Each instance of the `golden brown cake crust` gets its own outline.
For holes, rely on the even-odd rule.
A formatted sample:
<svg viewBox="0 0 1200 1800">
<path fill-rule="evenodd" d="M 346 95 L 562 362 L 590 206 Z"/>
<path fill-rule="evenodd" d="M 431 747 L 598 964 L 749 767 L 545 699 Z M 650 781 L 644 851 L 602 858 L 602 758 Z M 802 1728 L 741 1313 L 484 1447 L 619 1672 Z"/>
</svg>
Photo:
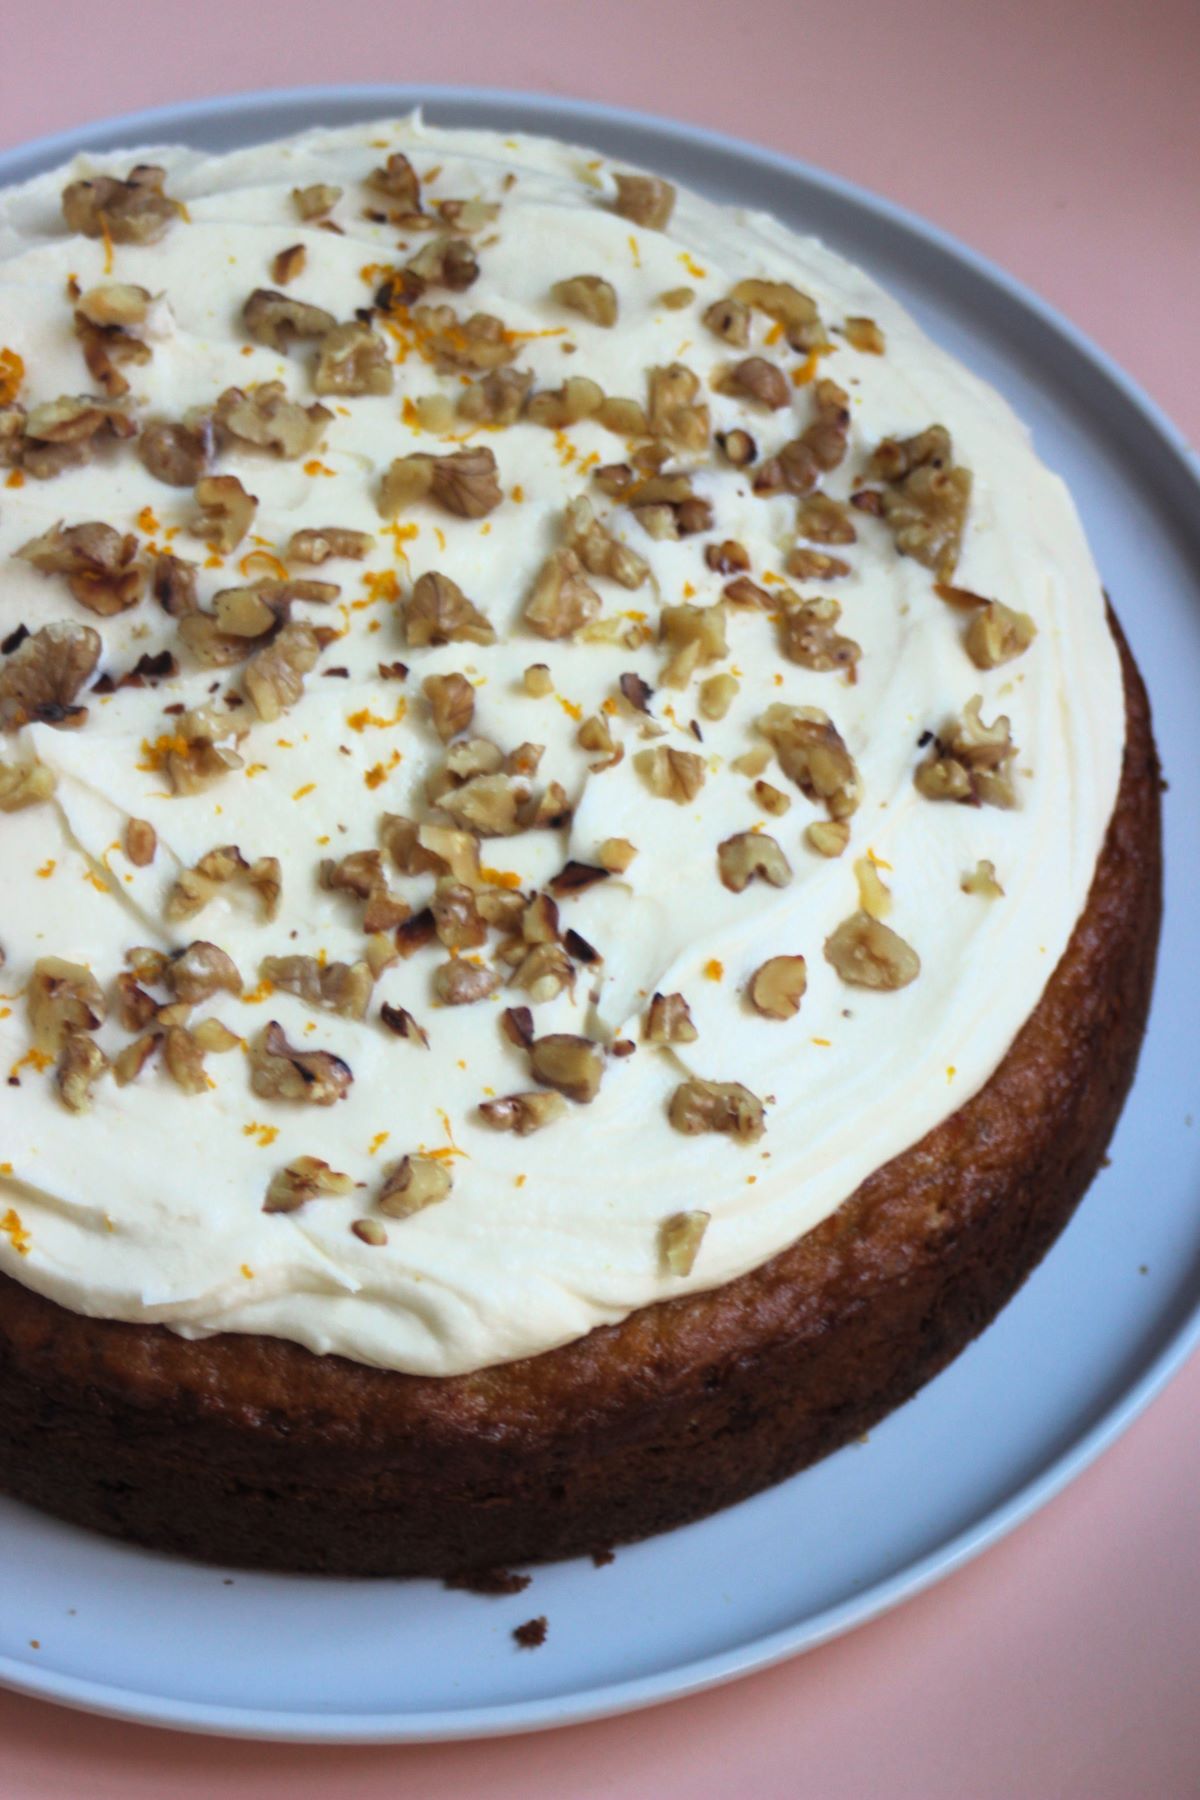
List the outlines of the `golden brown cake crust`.
<svg viewBox="0 0 1200 1800">
<path fill-rule="evenodd" d="M 1085 910 L 1040 1003 L 986 1087 L 921 1141 L 872 1175 L 829 1220 L 764 1266 L 711 1291 L 651 1306 L 552 1353 L 444 1380 L 380 1371 L 276 1339 L 231 1335 L 190 1342 L 165 1329 L 81 1317 L 0 1276 L 0 1488 L 67 1519 L 167 1550 L 248 1566 L 354 1573 L 442 1575 L 568 1555 L 670 1528 L 747 1496 L 850 1441 L 915 1392 L 992 1319 L 1052 1243 L 1099 1166 L 1135 1069 L 1151 992 L 1161 906 L 1160 780 L 1145 689 L 1114 620 L 1124 671 L 1128 731 L 1119 796 Z"/>
</svg>

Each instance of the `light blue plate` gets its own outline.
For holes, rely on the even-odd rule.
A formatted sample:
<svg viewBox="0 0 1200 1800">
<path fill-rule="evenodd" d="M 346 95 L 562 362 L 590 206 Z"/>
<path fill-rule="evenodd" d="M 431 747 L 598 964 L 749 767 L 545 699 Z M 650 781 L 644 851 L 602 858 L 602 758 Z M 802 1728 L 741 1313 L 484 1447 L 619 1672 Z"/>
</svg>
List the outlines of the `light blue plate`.
<svg viewBox="0 0 1200 1800">
<path fill-rule="evenodd" d="M 1106 357 L 1030 293 L 932 228 L 829 176 L 745 144 L 613 109 L 515 94 L 366 87 L 256 95 L 147 112 L 0 155 L 0 182 L 21 180 L 82 150 L 180 140 L 217 151 L 322 124 L 395 114 L 421 102 L 437 123 L 532 129 L 615 153 L 724 199 L 767 209 L 860 262 L 907 303 L 935 337 L 1003 391 L 1033 427 L 1041 454 L 1067 478 L 1154 701 L 1167 774 L 1168 908 L 1158 991 L 1138 1081 L 1105 1171 L 1051 1255 L 984 1338 L 862 1445 L 719 1517 L 619 1553 L 612 1567 L 570 1562 L 539 1571 L 524 1595 L 491 1601 L 432 1585 L 229 1575 L 116 1545 L 0 1503 L 0 1679 L 15 1689 L 125 1718 L 212 1732 L 315 1741 L 417 1741 L 529 1730 L 611 1714 L 685 1694 L 791 1656 L 873 1617 L 959 1566 L 1032 1513 L 1109 1445 L 1177 1370 L 1200 1335 L 1200 1134 L 1189 1127 L 1200 1110 L 1200 967 L 1194 921 L 1200 882 L 1200 479 L 1178 432 Z M 544 1612 L 549 1640 L 536 1654 L 515 1650 L 511 1627 Z"/>
</svg>

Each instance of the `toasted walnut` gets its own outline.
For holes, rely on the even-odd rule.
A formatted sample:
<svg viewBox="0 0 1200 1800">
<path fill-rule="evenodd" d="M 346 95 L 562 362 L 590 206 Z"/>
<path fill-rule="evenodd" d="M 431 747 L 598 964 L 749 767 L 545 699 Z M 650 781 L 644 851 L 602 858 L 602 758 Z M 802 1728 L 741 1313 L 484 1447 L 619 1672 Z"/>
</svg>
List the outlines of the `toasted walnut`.
<svg viewBox="0 0 1200 1800">
<path fill-rule="evenodd" d="M 806 959 L 799 955 L 781 955 L 767 959 L 755 972 L 747 986 L 747 994 L 753 1008 L 764 1017 L 780 1020 L 792 1018 L 798 1013 L 807 985 Z"/>
<path fill-rule="evenodd" d="M 566 1103 L 559 1092 L 536 1090 L 516 1093 L 481 1103 L 478 1110 L 483 1121 L 495 1130 L 515 1132 L 518 1136 L 525 1136 L 549 1126 L 567 1113 Z"/>
<path fill-rule="evenodd" d="M 565 514 L 566 544 L 589 573 L 609 577 L 626 589 L 632 590 L 642 586 L 649 574 L 649 566 L 641 556 L 614 537 L 612 533 L 596 519 L 590 502 L 581 495 L 569 503 Z"/>
<path fill-rule="evenodd" d="M 861 784 L 856 765 L 838 731 L 826 714 L 815 708 L 798 708 L 776 702 L 758 718 L 758 729 L 774 747 L 784 772 L 810 800 L 823 802 L 831 819 L 845 819 L 852 815 L 861 801 Z"/>
<path fill-rule="evenodd" d="M 959 555 L 972 484 L 970 471 L 954 464 L 952 441 L 944 426 L 934 425 L 908 439 L 884 439 L 870 458 L 867 474 L 886 483 L 882 496 L 882 512 L 899 551 L 933 570 L 944 583 L 950 580 Z"/>
<path fill-rule="evenodd" d="M 45 574 L 59 573 L 65 575 L 72 595 L 80 604 L 99 616 L 113 616 L 138 603 L 144 586 L 145 571 L 133 565 L 138 546 L 134 534 L 122 535 L 106 524 L 91 522 L 63 529 L 60 524 L 22 546 L 17 555 Z"/>
<path fill-rule="evenodd" d="M 966 893 L 989 899 L 1003 897 L 1005 891 L 996 877 L 995 865 L 989 860 L 980 859 L 973 870 L 963 875 L 960 882 L 961 890 Z"/>
<path fill-rule="evenodd" d="M 235 387 L 226 390 L 218 397 L 213 415 L 218 432 L 228 438 L 270 451 L 282 459 L 294 460 L 312 454 L 319 446 L 332 414 L 319 403 L 304 407 L 288 398 L 282 383 L 271 381 L 246 393 Z"/>
<path fill-rule="evenodd" d="M 703 314 L 703 322 L 711 332 L 733 347 L 746 347 L 750 340 L 751 315 L 749 307 L 742 301 L 727 297 L 712 302 Z"/>
<path fill-rule="evenodd" d="M 875 858 L 869 854 L 857 860 L 854 865 L 854 871 L 859 890 L 860 909 L 876 920 L 887 916 L 892 908 L 892 896 L 879 873 L 879 867 Z"/>
<path fill-rule="evenodd" d="M 769 495 L 786 491 L 804 497 L 815 487 L 822 473 L 835 468 L 844 459 L 848 445 L 851 420 L 848 396 L 836 383 L 827 379 L 817 382 L 814 392 L 815 417 L 798 438 L 789 441 L 772 457 L 761 464 L 754 478 L 754 492 Z"/>
<path fill-rule="evenodd" d="M 479 274 L 479 263 L 474 249 L 466 239 L 443 233 L 431 239 L 406 263 L 404 271 L 404 287 L 413 299 L 428 288 L 441 286 L 456 292 L 464 291 L 474 284 Z"/>
<path fill-rule="evenodd" d="M 771 751 L 764 745 L 756 745 L 746 752 L 732 759 L 729 766 L 737 772 L 753 778 L 761 775 L 771 760 Z"/>
<path fill-rule="evenodd" d="M 113 398 L 128 394 L 130 384 L 117 365 L 128 363 L 143 364 L 151 359 L 151 347 L 144 339 L 152 298 L 147 289 L 130 284 L 108 283 L 92 288 L 81 295 L 74 314 L 74 326 L 89 373 L 108 397 Z"/>
<path fill-rule="evenodd" d="M 570 636 L 595 619 L 601 608 L 600 596 L 585 578 L 579 556 L 570 548 L 553 551 L 543 564 L 535 580 L 523 614 L 527 623 L 542 637 L 556 639 Z"/>
<path fill-rule="evenodd" d="M 169 960 L 161 977 L 171 989 L 176 999 L 194 1005 L 223 990 L 238 996 L 243 990 L 243 981 L 231 957 L 216 945 L 207 941 L 196 940 Z"/>
<path fill-rule="evenodd" d="M 535 943 L 522 957 L 511 978 L 512 984 L 528 993 L 533 1004 L 541 1004 L 553 999 L 564 991 L 574 991 L 575 969 L 570 957 L 562 947 L 555 943 Z"/>
<path fill-rule="evenodd" d="M 552 297 L 561 305 L 580 314 L 597 325 L 608 328 L 616 325 L 618 314 L 618 300 L 616 291 L 610 282 L 597 275 L 584 274 L 558 281 L 551 288 Z"/>
<path fill-rule="evenodd" d="M 162 1041 L 162 1034 L 156 1031 L 144 1034 L 126 1045 L 113 1060 L 111 1065 L 114 1078 L 118 1087 L 123 1087 L 137 1079 Z"/>
<path fill-rule="evenodd" d="M 285 354 L 295 342 L 309 339 L 321 339 L 333 331 L 337 324 L 335 316 L 326 310 L 270 289 L 261 288 L 253 291 L 242 307 L 242 318 L 249 336 L 256 341 Z"/>
<path fill-rule="evenodd" d="M 509 426 L 516 422 L 527 399 L 534 379 L 531 372 L 509 368 L 499 368 L 464 388 L 457 402 L 457 415 L 475 422 Z"/>
<path fill-rule="evenodd" d="M 553 692 L 554 686 L 553 678 L 549 667 L 543 663 L 528 665 L 524 672 L 522 683 L 525 693 L 536 698 L 544 698 Z"/>
<path fill-rule="evenodd" d="M 87 721 L 87 707 L 76 703 L 76 695 L 94 672 L 103 647 L 98 633 L 90 627 L 56 621 L 27 636 L 0 666 L 0 729 L 12 731 L 32 722 L 73 729 Z"/>
<path fill-rule="evenodd" d="M 629 840 L 621 838 L 607 838 L 599 845 L 596 852 L 597 861 L 601 868 L 609 873 L 621 874 L 628 870 L 638 853 L 636 848 Z"/>
<path fill-rule="evenodd" d="M 695 753 L 658 745 L 635 753 L 633 764 L 651 792 L 657 797 L 671 800 L 680 805 L 689 804 L 699 792 L 705 781 L 705 765 L 703 757 Z"/>
<path fill-rule="evenodd" d="M 479 863 L 479 843 L 473 832 L 449 825 L 426 823 L 417 829 L 418 856 L 423 859 L 427 857 L 436 873 L 449 873 L 457 881 L 475 889 L 482 885 Z"/>
<path fill-rule="evenodd" d="M 260 974 L 274 987 L 292 993 L 313 1007 L 323 1007 L 341 1016 L 360 1020 L 366 1016 L 374 985 L 374 975 L 365 960 L 351 964 L 335 962 L 322 965 L 315 957 L 293 955 L 284 957 L 264 957 L 260 965 Z"/>
<path fill-rule="evenodd" d="M 203 1053 L 224 1054 L 238 1047 L 243 1041 L 215 1017 L 208 1017 L 198 1022 L 191 1030 L 191 1036 Z"/>
<path fill-rule="evenodd" d="M 563 1033 L 554 1033 L 534 1040 L 529 1049 L 530 1066 L 535 1079 L 580 1104 L 590 1103 L 598 1093 L 603 1073 L 603 1059 L 600 1049 L 584 1037 Z"/>
<path fill-rule="evenodd" d="M 53 770 L 37 761 L 12 765 L 0 761 L 0 812 L 14 812 L 50 799 L 57 786 L 57 778 Z"/>
<path fill-rule="evenodd" d="M 431 718 L 434 728 L 442 742 L 447 742 L 468 728 L 474 715 L 475 705 L 475 691 L 469 680 L 459 672 L 442 675 L 430 675 L 423 683 L 423 690 L 429 701 Z"/>
<path fill-rule="evenodd" d="M 825 941 L 824 952 L 826 958 L 846 984 L 876 989 L 895 990 L 909 985 L 919 974 L 921 965 L 916 951 L 892 929 L 864 911 L 858 911 L 842 922 Z"/>
<path fill-rule="evenodd" d="M 378 507 L 383 518 L 392 518 L 413 504 L 430 496 L 433 484 L 434 458 L 427 454 L 411 454 L 394 460 L 384 474 L 379 488 Z"/>
<path fill-rule="evenodd" d="M 717 856 L 719 876 L 724 886 L 734 892 L 741 893 L 756 877 L 777 888 L 789 885 L 792 875 L 790 864 L 777 842 L 765 833 L 748 831 L 735 834 L 718 845 Z"/>
<path fill-rule="evenodd" d="M 720 391 L 748 399 L 770 410 L 777 410 L 787 405 L 791 396 L 791 389 L 783 370 L 766 358 L 754 356 L 742 360 L 725 371 L 719 382 Z"/>
<path fill-rule="evenodd" d="M 165 170 L 153 165 L 136 165 L 125 180 L 105 175 L 74 181 L 62 193 L 62 212 L 68 228 L 94 240 L 105 236 L 114 244 L 149 244 L 157 242 L 179 215 L 177 204 L 164 192 Z"/>
<path fill-rule="evenodd" d="M 663 1221 L 659 1234 L 662 1258 L 668 1272 L 682 1278 L 692 1272 L 711 1215 L 706 1211 L 698 1209 L 674 1214 Z"/>
<path fill-rule="evenodd" d="M 689 286 L 681 286 L 661 292 L 658 297 L 658 304 L 670 310 L 681 310 L 689 306 L 696 297 L 696 290 Z"/>
<path fill-rule="evenodd" d="M 327 1106 L 346 1096 L 353 1080 L 351 1069 L 342 1059 L 328 1052 L 306 1052 L 290 1045 L 278 1021 L 269 1021 L 250 1049 L 251 1088 L 261 1097 L 286 1099 Z"/>
<path fill-rule="evenodd" d="M 419 647 L 463 641 L 484 644 L 495 643 L 495 632 L 489 621 L 450 578 L 436 571 L 428 571 L 417 580 L 404 612 L 406 638 L 410 646 Z"/>
<path fill-rule="evenodd" d="M 242 541 L 254 519 L 258 504 L 257 497 L 248 493 L 237 476 L 203 476 L 194 489 L 199 516 L 189 527 L 192 534 L 211 543 L 223 554 L 228 554 Z"/>
<path fill-rule="evenodd" d="M 716 721 L 724 718 L 739 690 L 739 682 L 730 674 L 720 674 L 707 678 L 699 688 L 699 710 L 705 718 Z"/>
<path fill-rule="evenodd" d="M 304 270 L 307 264 L 307 247 L 302 243 L 297 243 L 286 247 L 277 253 L 271 263 L 272 279 L 282 288 L 298 277 Z"/>
<path fill-rule="evenodd" d="M 320 652 L 320 641 L 312 627 L 304 623 L 290 622 L 284 626 L 274 640 L 253 655 L 245 667 L 243 685 L 260 719 L 269 722 L 275 720 L 299 700 L 304 690 L 304 677 L 316 665 Z"/>
<path fill-rule="evenodd" d="M 418 215 L 422 210 L 419 178 L 409 159 L 403 153 L 395 152 L 389 155 L 384 165 L 372 171 L 366 178 L 365 186 L 400 202 L 407 212 Z"/>
<path fill-rule="evenodd" d="M 863 653 L 857 642 L 838 633 L 836 627 L 841 615 L 841 605 L 833 598 L 802 600 L 788 587 L 778 590 L 783 609 L 779 625 L 780 645 L 785 657 L 798 665 L 820 672 L 844 670 L 853 678 L 856 665 Z"/>
<path fill-rule="evenodd" d="M 67 469 L 87 464 L 102 444 L 114 438 L 122 439 L 135 435 L 137 428 L 135 422 L 116 402 L 85 396 L 64 396 L 32 409 L 23 420 L 23 436 L 14 454 L 24 472 L 36 479 L 51 479 Z"/>
<path fill-rule="evenodd" d="M 557 389 L 541 390 L 530 397 L 525 408 L 525 416 L 530 422 L 555 431 L 564 430 L 585 419 L 598 416 L 605 403 L 604 391 L 593 379 L 583 376 L 571 376 Z"/>
<path fill-rule="evenodd" d="M 636 224 L 650 229 L 665 230 L 673 213 L 676 196 L 675 186 L 664 179 L 649 175 L 629 173 L 615 173 L 616 193 L 612 203 L 612 211 Z"/>
<path fill-rule="evenodd" d="M 753 786 L 755 798 L 763 810 L 774 816 L 781 816 L 789 810 L 792 803 L 789 796 L 764 780 L 758 778 Z"/>
<path fill-rule="evenodd" d="M 823 544 L 849 544 L 856 541 L 856 530 L 844 506 L 824 493 L 817 492 L 806 495 L 798 501 L 796 518 L 797 530 L 800 536 L 812 542 Z"/>
<path fill-rule="evenodd" d="M 379 1209 L 389 1217 L 405 1218 L 445 1199 L 452 1189 L 452 1171 L 444 1162 L 426 1155 L 407 1155 L 388 1171 L 378 1198 Z"/>
<path fill-rule="evenodd" d="M 816 853 L 831 859 L 840 856 L 848 845 L 850 837 L 850 826 L 841 820 L 821 820 L 810 823 L 805 830 L 805 840 Z"/>
<path fill-rule="evenodd" d="M 362 322 L 351 322 L 334 326 L 321 340 L 313 366 L 313 388 L 319 394 L 345 397 L 389 394 L 394 386 L 394 371 L 384 340 Z"/>
<path fill-rule="evenodd" d="M 688 1003 L 680 993 L 666 995 L 655 992 L 643 1020 L 643 1037 L 648 1042 L 657 1044 L 668 1043 L 690 1043 L 697 1041 L 698 1033 L 692 1020 Z"/>
<path fill-rule="evenodd" d="M 103 993 L 96 979 L 85 966 L 55 957 L 43 957 L 35 962 L 26 992 L 26 1005 L 35 1048 L 45 1055 L 57 1055 L 69 1034 L 86 1033 L 97 1029 L 104 1021 L 107 1009 Z"/>
<path fill-rule="evenodd" d="M 109 1068 L 108 1057 L 85 1031 L 69 1031 L 63 1042 L 55 1073 L 56 1084 L 64 1106 L 73 1113 L 88 1112 L 91 1104 L 93 1083 Z"/>
<path fill-rule="evenodd" d="M 417 822 L 402 815 L 385 813 L 380 820 L 380 836 L 385 849 L 401 872 L 408 875 L 444 872 L 445 865 L 440 856 L 430 849 L 422 846 Z"/>
<path fill-rule="evenodd" d="M 999 714 L 991 726 L 985 725 L 979 715 L 983 697 L 976 695 L 966 704 L 961 719 L 952 719 L 936 734 L 914 776 L 917 789 L 928 798 L 970 804 L 988 804 L 1007 809 L 1017 804 L 1010 765 L 1017 753 L 1007 717 Z"/>
<path fill-rule="evenodd" d="M 214 610 L 210 613 L 197 608 L 184 614 L 179 620 L 179 636 L 196 658 L 207 667 L 226 667 L 245 660 L 274 634 L 280 623 L 280 612 L 271 606 L 255 588 L 222 589 L 214 598 Z"/>
<path fill-rule="evenodd" d="M 292 199 L 300 218 L 306 221 L 323 218 L 331 211 L 341 197 L 343 190 L 339 187 L 327 184 L 314 184 L 302 189 L 292 189 Z"/>
<path fill-rule="evenodd" d="M 785 568 L 789 574 L 801 580 L 832 580 L 851 574 L 851 565 L 842 559 L 804 545 L 795 545 L 789 550 L 785 563 Z"/>
<path fill-rule="evenodd" d="M 194 487 L 208 470 L 214 453 L 213 431 L 207 422 L 194 425 L 151 420 L 138 437 L 137 450 L 141 461 L 151 476 L 165 484 L 178 487 Z"/>
<path fill-rule="evenodd" d="M 452 958 L 436 968 L 433 975 L 433 986 L 436 997 L 445 1005 L 473 1004 L 488 997 L 499 986 L 500 978 L 495 971 L 483 965 L 469 962 L 461 958 Z"/>
<path fill-rule="evenodd" d="M 434 356 L 438 367 L 444 371 L 486 372 L 512 362 L 517 352 L 502 321 L 493 315 L 478 312 L 461 321 L 450 306 L 415 306 L 412 312 L 412 323 Z"/>
<path fill-rule="evenodd" d="M 670 1122 L 676 1130 L 686 1135 L 715 1132 L 727 1135 L 742 1143 L 756 1142 L 762 1136 L 765 1128 L 764 1106 L 751 1091 L 739 1083 L 720 1083 L 697 1079 L 683 1081 L 673 1092 L 667 1109 Z"/>
<path fill-rule="evenodd" d="M 987 669 L 999 666 L 1020 656 L 1031 644 L 1036 634 L 1036 627 L 1029 615 L 1015 611 L 998 601 L 990 601 L 974 615 L 967 629 L 964 641 L 968 654 L 978 668 Z"/>
<path fill-rule="evenodd" d="M 701 384 L 694 372 L 681 363 L 675 363 L 668 366 L 652 368 L 649 372 L 649 392 L 648 421 L 653 434 L 668 441 L 681 450 L 698 451 L 706 446 L 709 433 L 709 409 L 696 398 L 701 392 Z"/>
<path fill-rule="evenodd" d="M 165 905 L 165 915 L 170 922 L 180 922 L 196 915 L 216 896 L 222 886 L 235 881 L 243 882 L 257 895 L 263 918 L 269 921 L 277 916 L 282 887 L 281 865 L 275 856 L 261 857 L 251 864 L 234 844 L 216 847 L 205 854 L 193 868 L 182 871 L 169 893 Z"/>
<path fill-rule="evenodd" d="M 313 1156 L 300 1156 L 273 1175 L 268 1186 L 262 1210 L 267 1213 L 293 1213 L 308 1201 L 320 1196 L 349 1194 L 355 1186 L 352 1176 L 333 1170 L 327 1162 Z"/>
<path fill-rule="evenodd" d="M 333 526 L 320 528 L 306 528 L 293 532 L 284 553 L 286 560 L 320 565 L 330 558 L 344 558 L 350 560 L 363 560 L 374 546 L 375 540 L 370 533 Z"/>
<path fill-rule="evenodd" d="M 492 511 L 504 497 L 498 479 L 495 457 L 488 447 L 473 447 L 432 459 L 432 498 L 450 512 L 466 518 L 479 518 Z"/>
<path fill-rule="evenodd" d="M 190 1031 L 180 1024 L 169 1024 L 165 1031 L 163 1043 L 163 1060 L 169 1076 L 183 1092 L 194 1095 L 208 1091 L 209 1081 L 204 1068 L 204 1052 Z"/>
<path fill-rule="evenodd" d="M 664 607 L 660 615 L 660 640 L 673 652 L 662 674 L 662 681 L 666 687 L 681 688 L 686 686 L 696 667 L 719 659 L 727 654 L 725 607 L 719 603 L 705 607 L 686 604 Z"/>
<path fill-rule="evenodd" d="M 746 306 L 760 311 L 784 326 L 786 339 L 791 348 L 803 353 L 823 348 L 825 336 L 817 307 L 810 297 L 788 283 L 761 279 L 746 279 L 739 282 L 733 290 L 732 299 Z"/>
<path fill-rule="evenodd" d="M 380 1019 L 389 1032 L 429 1049 L 429 1035 L 408 1010 L 385 1002 L 380 1008 Z"/>
<path fill-rule="evenodd" d="M 208 706 L 190 710 L 179 717 L 165 759 L 165 768 L 174 792 L 181 794 L 200 793 L 233 770 L 242 766 L 242 760 L 235 752 L 219 744 L 218 740 L 235 730 L 232 719 L 219 719 Z"/>
<path fill-rule="evenodd" d="M 851 347 L 864 354 L 883 355 L 886 349 L 886 341 L 883 331 L 872 318 L 865 316 L 847 316 L 842 326 L 843 334 Z"/>
<path fill-rule="evenodd" d="M 468 886 L 448 878 L 442 878 L 431 903 L 437 937 L 444 947 L 453 952 L 475 949 L 487 941 L 487 927 L 477 908 L 474 891 Z"/>
<path fill-rule="evenodd" d="M 141 818 L 130 818 L 126 826 L 124 843 L 125 853 L 129 861 L 136 867 L 147 867 L 154 861 L 157 848 L 157 834 L 152 824 Z"/>
<path fill-rule="evenodd" d="M 441 795 L 438 803 L 459 825 L 484 837 L 512 836 L 523 828 L 517 811 L 530 792 L 527 784 L 505 773 L 477 775 L 455 789 Z"/>
</svg>

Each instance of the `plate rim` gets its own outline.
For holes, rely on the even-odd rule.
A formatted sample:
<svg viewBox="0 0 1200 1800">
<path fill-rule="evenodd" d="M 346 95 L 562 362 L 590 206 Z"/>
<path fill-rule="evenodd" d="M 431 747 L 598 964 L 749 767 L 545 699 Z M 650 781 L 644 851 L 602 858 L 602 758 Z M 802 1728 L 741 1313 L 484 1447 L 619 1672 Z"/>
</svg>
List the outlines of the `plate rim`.
<svg viewBox="0 0 1200 1800">
<path fill-rule="evenodd" d="M 906 1568 L 807 1619 L 673 1668 L 564 1695 L 455 1710 L 304 1713 L 258 1707 L 244 1709 L 159 1696 L 45 1669 L 0 1654 L 0 1684 L 11 1691 L 128 1722 L 240 1739 L 304 1743 L 430 1743 L 512 1735 L 590 1722 L 684 1697 L 770 1667 L 836 1638 L 926 1590 L 1005 1537 L 1068 1486 L 1142 1414 L 1200 1345 L 1199 1292 L 1188 1311 L 1119 1396 L 1015 1492 Z M 0 186 L 20 181 L 120 133 L 130 146 L 185 136 L 191 123 L 233 117 L 262 117 L 300 105 L 348 104 L 360 118 L 421 106 L 511 106 L 526 116 L 569 113 L 582 127 L 623 125 L 679 145 L 714 149 L 726 157 L 788 175 L 919 242 L 1006 299 L 1073 354 L 1096 390 L 1107 388 L 1150 432 L 1195 500 L 1200 498 L 1200 457 L 1164 409 L 1092 338 L 1022 281 L 921 215 L 800 158 L 685 120 L 543 91 L 445 84 L 366 83 L 270 88 L 202 97 L 108 117 L 0 149 Z M 1181 532 L 1188 526 L 1174 503 L 1170 509 Z M 1200 545 L 1199 506 L 1193 532 Z"/>
</svg>

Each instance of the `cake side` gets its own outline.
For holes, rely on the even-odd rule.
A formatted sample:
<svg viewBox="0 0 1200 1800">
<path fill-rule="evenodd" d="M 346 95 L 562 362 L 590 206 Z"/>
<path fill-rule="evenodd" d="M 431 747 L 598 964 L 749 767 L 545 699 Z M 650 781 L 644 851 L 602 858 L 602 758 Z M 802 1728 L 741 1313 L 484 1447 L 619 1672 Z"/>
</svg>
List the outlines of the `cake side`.
<svg viewBox="0 0 1200 1800">
<path fill-rule="evenodd" d="M 1100 1164 L 1134 1071 L 1152 986 L 1161 902 L 1160 781 L 1145 692 L 1119 632 L 1126 696 L 1126 744 L 1119 795 L 1084 912 L 1037 1008 L 986 1086 L 912 1148 L 873 1174 L 833 1216 L 764 1266 L 719 1288 L 649 1307 L 552 1353 L 441 1381 L 384 1372 L 268 1338 L 232 1334 L 190 1343 L 163 1328 L 81 1318 L 9 1280 L 0 1281 L 0 1482 L 10 1493 L 79 1523 L 187 1554 L 246 1565 L 356 1573 L 436 1575 L 571 1554 L 677 1525 L 751 1494 L 858 1436 L 943 1367 L 1001 1308 L 1059 1232 Z"/>
</svg>

